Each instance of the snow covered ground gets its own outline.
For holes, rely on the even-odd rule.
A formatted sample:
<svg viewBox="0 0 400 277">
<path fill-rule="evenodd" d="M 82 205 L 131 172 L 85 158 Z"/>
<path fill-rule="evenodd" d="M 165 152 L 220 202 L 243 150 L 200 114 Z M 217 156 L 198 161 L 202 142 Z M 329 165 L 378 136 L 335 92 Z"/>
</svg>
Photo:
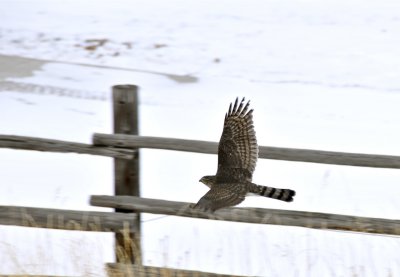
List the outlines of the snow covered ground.
<svg viewBox="0 0 400 277">
<path fill-rule="evenodd" d="M 0 54 L 30 57 L 54 62 L 31 62 L 31 72 L 12 72 L 13 65 L 0 64 L 0 84 L 11 83 L 63 88 L 77 93 L 62 96 L 50 93 L 23 93 L 17 89 L 4 89 L 0 94 L 0 133 L 44 137 L 89 143 L 93 132 L 111 133 L 111 106 L 109 88 L 113 84 L 132 83 L 140 85 L 140 134 L 147 135 L 218 141 L 224 116 L 230 102 L 238 95 L 251 99 L 258 142 L 263 145 L 381 154 L 400 155 L 398 123 L 400 119 L 400 33 L 399 3 L 395 1 L 289 1 L 237 1 L 92 1 L 42 1 L 2 1 L 0 12 Z M 399 239 L 394 237 L 311 230 L 298 228 L 227 223 L 148 215 L 143 218 L 144 263 L 225 273 L 264 276 L 396 276 L 400 274 Z M 398 219 L 400 171 L 266 160 L 259 160 L 254 177 L 256 183 L 296 189 L 297 195 L 294 202 L 289 204 L 261 198 L 250 198 L 240 205 L 326 212 Z M 89 194 L 112 194 L 112 159 L 81 155 L 41 153 L 0 149 L 1 187 L 0 204 L 92 210 L 88 203 Z M 103 264 L 113 260 L 111 234 L 90 234 L 0 226 L 0 274 L 16 273 L 103 276 Z M 198 182 L 199 177 L 216 171 L 216 156 L 155 150 L 142 150 L 141 171 L 142 196 L 195 203 L 208 189 Z M 88 67 L 72 63 L 99 65 L 106 67 Z M 87 91 L 97 97 L 85 97 Z"/>
</svg>

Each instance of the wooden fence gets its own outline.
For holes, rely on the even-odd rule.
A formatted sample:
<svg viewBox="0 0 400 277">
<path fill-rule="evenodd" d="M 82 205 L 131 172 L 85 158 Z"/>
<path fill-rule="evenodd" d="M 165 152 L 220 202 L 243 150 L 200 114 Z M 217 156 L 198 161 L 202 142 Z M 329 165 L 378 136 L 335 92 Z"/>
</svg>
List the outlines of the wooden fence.
<svg viewBox="0 0 400 277">
<path fill-rule="evenodd" d="M 392 235 L 400 235 L 400 221 L 380 218 L 372 218 L 344 215 L 285 210 L 250 208 L 229 208 L 219 210 L 212 214 L 191 209 L 188 203 L 140 198 L 139 183 L 139 148 L 152 148 L 210 154 L 217 154 L 218 143 L 214 142 L 168 138 L 146 137 L 138 135 L 138 90 L 136 86 L 128 85 L 113 86 L 114 134 L 93 134 L 93 144 L 87 144 L 40 138 L 8 135 L 0 135 L 0 148 L 5 148 L 67 153 L 66 152 L 114 157 L 115 183 L 115 196 L 91 196 L 90 205 L 115 208 L 115 212 L 72 211 L 68 210 L 7 206 L 0 206 L 0 225 L 10 225 L 30 227 L 85 231 L 114 232 L 116 240 L 115 249 L 117 264 L 108 264 L 107 269 L 110 276 L 187 276 L 225 276 L 216 274 L 183 270 L 144 267 L 141 263 L 140 230 L 140 212 L 229 221 L 303 227 L 308 228 L 337 230 Z M 362 154 L 260 146 L 259 158 L 343 165 L 389 168 L 400 168 L 400 157 L 396 156 Z"/>
<path fill-rule="evenodd" d="M 156 214 L 162 214 L 187 217 L 237 222 L 263 224 L 302 227 L 317 229 L 337 230 L 392 235 L 400 235 L 400 220 L 396 220 L 345 215 L 300 211 L 258 208 L 236 208 L 222 209 L 212 213 L 204 212 L 190 208 L 190 203 L 169 201 L 128 196 L 91 196 L 90 203 L 94 206 L 118 208 L 140 212 Z"/>
<path fill-rule="evenodd" d="M 303 162 L 343 165 L 366 167 L 389 168 L 400 168 L 400 156 L 379 155 L 350 153 L 328 151 L 286 148 L 263 146 L 259 146 L 259 158 Z M 214 142 L 195 140 L 188 140 L 172 138 L 166 138 L 143 136 L 138 136 L 114 134 L 115 135 L 105 134 L 94 134 L 93 139 L 93 144 L 97 146 L 108 146 L 128 148 L 149 148 L 190 152 L 210 154 L 217 154 L 218 143 Z"/>
</svg>

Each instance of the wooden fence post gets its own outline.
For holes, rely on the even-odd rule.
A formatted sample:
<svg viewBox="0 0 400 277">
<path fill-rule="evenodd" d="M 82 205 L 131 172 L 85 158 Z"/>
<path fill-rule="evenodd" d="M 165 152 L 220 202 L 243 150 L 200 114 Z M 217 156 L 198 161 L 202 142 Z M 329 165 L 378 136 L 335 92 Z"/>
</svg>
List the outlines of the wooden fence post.
<svg viewBox="0 0 400 277">
<path fill-rule="evenodd" d="M 116 85 L 112 87 L 113 97 L 114 129 L 114 133 L 119 134 L 123 134 L 138 135 L 138 87 L 134 85 Z M 115 188 L 115 195 L 123 195 L 140 196 L 139 189 L 139 154 L 137 150 L 137 154 L 130 160 L 126 160 L 114 158 Z M 138 214 L 136 221 L 129 226 L 129 230 L 124 230 L 124 232 L 116 232 L 116 258 L 119 263 L 132 263 L 141 264 L 140 229 L 140 217 Z M 126 212 L 126 210 L 116 209 L 116 212 Z"/>
</svg>

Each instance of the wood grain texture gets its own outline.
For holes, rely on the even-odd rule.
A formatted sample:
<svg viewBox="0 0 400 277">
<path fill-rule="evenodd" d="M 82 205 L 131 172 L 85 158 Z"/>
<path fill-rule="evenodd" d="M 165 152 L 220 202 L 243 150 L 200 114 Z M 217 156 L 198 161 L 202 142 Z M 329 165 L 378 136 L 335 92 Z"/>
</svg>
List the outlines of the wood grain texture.
<svg viewBox="0 0 400 277">
<path fill-rule="evenodd" d="M 128 228 L 133 229 L 137 215 L 132 214 L 108 212 L 78 211 L 55 209 L 28 207 L 6 206 L 0 206 L 0 225 L 7 225 L 42 228 L 83 231 L 110 232 L 118 232 Z"/>
<path fill-rule="evenodd" d="M 130 265 L 117 263 L 108 263 L 106 267 L 107 272 L 109 277 L 117 277 L 129 276 L 152 277 L 194 277 L 241 277 L 236 275 L 229 275 L 197 271 L 178 269 L 156 267 L 146 266 Z"/>
<path fill-rule="evenodd" d="M 115 134 L 123 134 L 138 135 L 138 87 L 133 85 L 117 85 L 112 87 L 113 99 L 113 125 Z M 114 158 L 114 187 L 115 195 L 125 195 L 140 196 L 139 175 L 139 152 L 136 148 L 136 155 L 130 160 Z M 129 234 L 118 232 L 115 234 L 116 240 L 116 258 L 118 262 L 138 263 L 141 257 L 140 250 L 140 217 L 138 214 L 135 224 L 135 229 Z M 126 212 L 117 208 L 115 212 Z M 125 239 L 129 235 L 129 240 Z"/>
<path fill-rule="evenodd" d="M 227 208 L 219 210 L 213 213 L 203 212 L 190 208 L 191 203 L 169 201 L 126 196 L 91 196 L 90 205 L 105 207 L 112 207 L 121 209 L 134 210 L 146 213 L 172 215 L 186 217 L 238 222 L 303 227 L 317 229 L 337 230 L 392 235 L 400 235 L 400 220 L 385 219 L 354 216 L 301 211 L 254 208 Z"/>
<path fill-rule="evenodd" d="M 271 159 L 293 161 L 318 163 L 355 166 L 385 168 L 400 168 L 400 157 L 398 156 L 350 153 L 302 149 L 273 147 L 265 146 L 259 146 L 259 158 L 266 159 Z M 210 154 L 217 154 L 218 143 L 214 142 L 195 140 L 188 140 L 171 138 L 125 135 L 112 135 L 95 133 L 93 137 L 93 144 L 100 146 L 113 146 L 127 148 L 150 148 L 201 153 Z"/>
<path fill-rule="evenodd" d="M 104 156 L 122 159 L 132 159 L 135 155 L 135 151 L 131 149 L 121 149 L 109 147 L 99 147 L 87 144 L 57 140 L 40 138 L 23 136 L 5 135 L 0 135 L 0 148 L 5 148 L 25 150 L 32 150 L 50 152 L 70 153 L 87 154 Z"/>
<path fill-rule="evenodd" d="M 131 134 L 138 135 L 138 87 L 131 85 L 118 85 L 113 87 L 114 134 Z M 139 196 L 139 155 L 138 151 L 134 151 L 137 153 L 131 160 L 119 159 L 115 159 L 115 195 L 126 195 Z"/>
</svg>

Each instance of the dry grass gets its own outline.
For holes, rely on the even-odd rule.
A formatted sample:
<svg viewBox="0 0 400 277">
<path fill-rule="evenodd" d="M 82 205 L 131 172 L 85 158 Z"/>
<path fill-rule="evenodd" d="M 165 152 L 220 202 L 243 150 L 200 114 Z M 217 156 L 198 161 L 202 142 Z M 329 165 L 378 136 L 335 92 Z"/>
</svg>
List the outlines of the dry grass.
<svg viewBox="0 0 400 277">
<path fill-rule="evenodd" d="M 226 277 L 232 275 L 224 275 L 193 271 L 156 267 L 142 266 L 142 257 L 140 247 L 140 237 L 135 237 L 133 231 L 126 222 L 124 229 L 117 235 L 121 235 L 120 243 L 116 245 L 116 256 L 118 263 L 110 263 L 104 266 L 107 275 L 113 277 L 131 276 L 150 277 L 156 276 L 169 277 L 200 276 L 211 276 Z M 45 275 L 35 274 L 32 272 L 39 272 L 43 267 L 43 271 L 50 264 L 54 263 L 53 254 L 49 249 L 36 248 L 38 256 L 30 261 L 18 257 L 17 251 L 13 248 L 17 247 L 10 243 L 7 248 L 13 261 L 14 266 L 21 269 L 21 274 L 5 275 L 0 275 L 0 277 L 7 276 L 20 277 L 24 276 L 29 277 L 36 276 L 50 277 L 62 276 L 60 275 Z M 80 246 L 86 242 L 82 240 L 75 241 L 68 252 L 76 263 L 74 266 L 81 274 L 73 276 L 98 276 L 91 273 L 91 268 L 86 268 L 85 260 L 89 261 L 91 257 L 84 254 L 88 251 L 81 251 Z M 47 235 L 50 232 L 65 232 L 63 231 L 51 231 L 41 228 L 35 228 L 36 240 L 41 245 L 51 245 L 51 236 Z M 25 218 L 29 218 L 29 228 L 41 226 L 36 223 L 33 217 L 25 215 Z M 81 224 L 75 221 L 73 230 L 78 231 Z M 130 264 L 133 257 L 135 265 Z M 38 259 L 43 263 L 37 264 Z M 98 230 L 101 228 L 94 228 L 91 230 Z M 79 234 L 81 233 L 71 232 L 70 233 Z M 23 263 L 27 262 L 30 266 Z M 34 274 L 29 274 L 30 271 Z M 99 233 L 95 232 L 94 235 Z"/>
<path fill-rule="evenodd" d="M 212 276 L 227 277 L 232 275 L 215 274 L 197 271 L 193 271 L 158 267 L 142 266 L 142 255 L 140 241 L 140 237 L 133 236 L 133 231 L 129 226 L 129 222 L 126 222 L 123 229 L 119 232 L 121 236 L 120 244 L 116 246 L 116 252 L 118 263 L 112 263 L 105 265 L 105 272 L 109 276 L 136 276 L 151 277 L 156 276 L 169 277 L 192 276 Z M 96 259 L 95 255 L 89 256 L 88 253 L 98 253 L 97 249 L 83 249 L 84 239 L 82 235 L 82 239 L 75 241 L 67 255 L 77 261 L 74 272 L 81 272 L 81 276 L 99 276 L 94 273 L 92 259 Z M 26 265 L 32 261 L 28 260 L 22 261 L 15 250 L 15 244 L 7 242 L 10 255 L 7 258 L 12 260 L 13 264 L 22 269 L 20 275 L 0 275 L 0 277 L 5 276 L 52 276 L 50 275 L 30 275 L 27 273 L 37 273 L 39 268 L 32 269 L 33 268 Z M 47 249 L 37 248 L 35 253 L 36 259 L 41 259 L 45 269 L 56 267 L 53 263 L 54 261 L 53 253 Z M 51 239 L 51 234 L 62 231 L 45 230 L 37 239 L 41 242 L 55 243 Z M 350 276 L 363 276 L 366 269 L 359 266 L 355 266 L 350 270 L 353 274 Z M 34 227 L 39 226 L 35 221 L 33 217 L 27 215 L 23 217 L 28 223 L 25 224 Z M 101 243 L 96 236 L 97 232 L 92 232 L 95 248 Z M 74 224 L 71 223 L 71 229 L 80 230 L 81 222 L 73 222 Z M 395 276 L 389 267 L 385 276 Z M 340 276 L 332 269 L 330 276 Z M 310 246 L 315 238 L 313 235 L 309 242 Z M 129 264 L 134 256 L 135 265 Z M 81 232 L 72 232 L 64 231 L 69 233 L 84 234 Z M 22 230 L 33 230 L 34 229 L 19 228 Z M 92 228 L 92 230 L 99 230 L 102 228 Z M 36 230 L 43 230 L 45 229 L 33 228 Z M 351 252 L 351 248 L 347 251 Z M 61 270 L 58 272 L 66 272 Z M 49 272 L 45 270 L 41 272 Z M 70 223 L 66 222 L 67 226 Z"/>
</svg>

